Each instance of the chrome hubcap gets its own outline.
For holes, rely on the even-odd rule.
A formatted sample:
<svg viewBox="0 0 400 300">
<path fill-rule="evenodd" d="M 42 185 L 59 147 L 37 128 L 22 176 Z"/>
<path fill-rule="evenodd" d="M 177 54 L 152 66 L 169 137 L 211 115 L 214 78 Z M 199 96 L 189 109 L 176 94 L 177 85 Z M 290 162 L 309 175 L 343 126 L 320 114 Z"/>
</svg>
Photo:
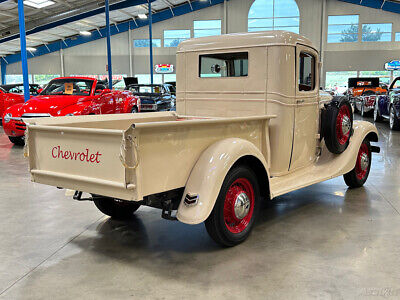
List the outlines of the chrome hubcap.
<svg viewBox="0 0 400 300">
<path fill-rule="evenodd" d="M 347 135 L 349 132 L 351 128 L 351 121 L 350 119 L 347 115 L 343 117 L 342 124 L 342 131 L 343 135 Z"/>
<path fill-rule="evenodd" d="M 246 193 L 240 193 L 236 198 L 234 208 L 234 212 L 237 219 L 243 219 L 249 213 L 250 207 L 250 200 Z"/>
<path fill-rule="evenodd" d="M 361 168 L 363 171 L 367 169 L 369 165 L 369 158 L 367 154 L 368 153 L 364 153 L 361 155 L 360 164 Z"/>
</svg>

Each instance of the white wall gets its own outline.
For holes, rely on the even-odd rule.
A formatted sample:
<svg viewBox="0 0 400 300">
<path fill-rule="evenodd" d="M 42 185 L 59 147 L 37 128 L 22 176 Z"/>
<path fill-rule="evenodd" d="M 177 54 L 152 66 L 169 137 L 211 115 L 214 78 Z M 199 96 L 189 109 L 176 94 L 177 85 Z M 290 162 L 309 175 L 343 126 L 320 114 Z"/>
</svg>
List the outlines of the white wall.
<svg viewBox="0 0 400 300">
<path fill-rule="evenodd" d="M 400 42 L 383 42 L 326 44 L 326 29 L 323 38 L 324 50 L 324 72 L 331 71 L 364 70 L 383 70 L 384 63 L 393 59 L 400 59 Z M 64 50 L 65 74 L 106 74 L 106 40 L 102 39 Z M 113 74 L 129 74 L 129 47 L 132 47 L 133 74 L 149 74 L 149 48 L 133 48 L 133 40 L 129 41 L 128 32 L 112 36 Z M 393 23 L 393 32 L 400 32 L 400 15 L 379 10 L 346 3 L 335 0 L 327 0 L 325 25 L 327 25 L 327 16 L 332 15 L 359 14 L 359 23 Z M 320 49 L 322 29 L 322 7 L 323 0 L 297 0 L 301 16 L 300 27 L 300 33 L 311 39 L 317 49 Z M 157 23 L 153 27 L 153 38 L 162 39 L 164 30 L 171 29 L 191 29 L 193 34 L 193 20 L 223 19 L 224 13 L 224 5 L 215 6 Z M 227 33 L 247 32 L 247 17 L 249 9 L 254 0 L 229 0 L 227 4 Z M 61 74 L 60 53 L 53 53 L 29 60 L 29 73 L 34 74 Z M 176 64 L 175 54 L 176 48 L 154 48 L 154 64 L 163 63 Z M 132 39 L 148 38 L 148 27 L 132 30 Z M 21 67 L 19 63 L 7 66 L 7 74 L 21 74 Z"/>
</svg>

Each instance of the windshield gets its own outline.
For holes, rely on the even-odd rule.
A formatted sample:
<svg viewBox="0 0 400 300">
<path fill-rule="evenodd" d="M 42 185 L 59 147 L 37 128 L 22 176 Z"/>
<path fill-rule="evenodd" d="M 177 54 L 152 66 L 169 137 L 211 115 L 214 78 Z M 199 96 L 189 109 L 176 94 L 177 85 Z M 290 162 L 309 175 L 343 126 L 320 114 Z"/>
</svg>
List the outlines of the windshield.
<svg viewBox="0 0 400 300">
<path fill-rule="evenodd" d="M 57 79 L 50 82 L 47 86 L 42 92 L 41 95 L 70 95 L 85 96 L 89 96 L 94 82 L 93 80 L 75 79 Z"/>
<path fill-rule="evenodd" d="M 152 86 L 150 85 L 145 85 L 141 86 L 129 86 L 129 90 L 135 93 L 145 94 L 146 93 L 161 93 L 161 87 L 159 86 L 153 86 L 153 92 L 152 90 Z"/>
</svg>

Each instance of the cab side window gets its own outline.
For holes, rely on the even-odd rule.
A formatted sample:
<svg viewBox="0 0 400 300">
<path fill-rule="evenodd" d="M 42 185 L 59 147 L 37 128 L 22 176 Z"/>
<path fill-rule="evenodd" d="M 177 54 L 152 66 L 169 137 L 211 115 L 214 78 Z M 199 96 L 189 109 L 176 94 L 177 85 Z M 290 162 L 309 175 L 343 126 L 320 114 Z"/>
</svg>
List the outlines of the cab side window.
<svg viewBox="0 0 400 300">
<path fill-rule="evenodd" d="M 240 53 L 222 53 L 214 54 L 200 55 L 199 60 L 199 77 L 204 78 L 242 77 L 248 76 L 248 52 L 242 52 Z"/>
<path fill-rule="evenodd" d="M 313 91 L 315 88 L 315 58 L 313 55 L 306 52 L 302 52 L 300 53 L 299 70 L 299 91 Z"/>
</svg>

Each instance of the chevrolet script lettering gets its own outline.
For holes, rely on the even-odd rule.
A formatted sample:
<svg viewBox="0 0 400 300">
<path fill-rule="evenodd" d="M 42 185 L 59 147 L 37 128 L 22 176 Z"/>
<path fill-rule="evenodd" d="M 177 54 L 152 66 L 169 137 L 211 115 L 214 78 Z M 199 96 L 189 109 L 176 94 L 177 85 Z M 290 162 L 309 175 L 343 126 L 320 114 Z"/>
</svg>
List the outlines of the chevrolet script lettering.
<svg viewBox="0 0 400 300">
<path fill-rule="evenodd" d="M 77 161 L 79 160 L 83 162 L 85 161 L 89 163 L 100 163 L 100 157 L 102 154 L 98 151 L 95 153 L 90 153 L 90 151 L 87 147 L 85 150 L 87 151 L 79 152 L 75 152 L 67 150 L 61 150 L 61 146 L 56 146 L 52 148 L 52 157 L 55 159 L 60 159 L 73 160 Z"/>
</svg>

